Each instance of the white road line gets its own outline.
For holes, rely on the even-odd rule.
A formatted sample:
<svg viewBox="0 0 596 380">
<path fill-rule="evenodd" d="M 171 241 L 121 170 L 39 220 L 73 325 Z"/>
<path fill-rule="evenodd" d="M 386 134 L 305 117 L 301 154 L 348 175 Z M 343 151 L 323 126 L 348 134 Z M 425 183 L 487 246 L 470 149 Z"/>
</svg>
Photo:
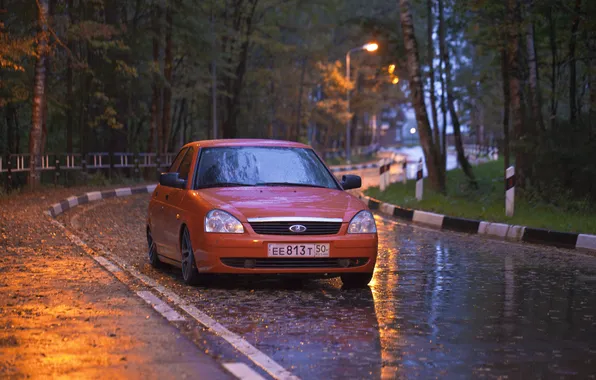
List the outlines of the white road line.
<svg viewBox="0 0 596 380">
<path fill-rule="evenodd" d="M 147 276 L 140 273 L 136 270 L 125 263 L 119 258 L 110 254 L 101 248 L 102 253 L 118 264 L 124 270 L 138 279 L 146 285 L 153 288 L 162 295 L 168 298 L 178 307 L 183 310 L 197 321 L 209 329 L 213 333 L 225 340 L 235 348 L 246 356 L 254 363 L 265 371 L 275 379 L 284 380 L 301 380 L 272 359 L 245 340 L 232 332 L 222 325 L 197 308 L 185 302 L 176 294 Z M 51 223 L 59 227 L 71 241 L 87 252 L 92 251 L 82 240 L 68 230 L 63 224 L 48 216 Z M 92 256 L 94 259 L 102 256 Z"/>
<path fill-rule="evenodd" d="M 225 368 L 240 380 L 266 380 L 247 365 L 243 363 L 223 363 L 224 368 Z"/>
<path fill-rule="evenodd" d="M 115 265 L 111 262 L 105 258 L 101 256 L 92 256 L 95 260 L 109 271 L 113 273 L 121 272 L 120 268 Z"/>
<path fill-rule="evenodd" d="M 158 312 L 169 321 L 185 321 L 186 319 L 181 315 L 152 293 L 149 291 L 137 291 L 136 294 L 144 300 L 154 308 Z"/>
</svg>

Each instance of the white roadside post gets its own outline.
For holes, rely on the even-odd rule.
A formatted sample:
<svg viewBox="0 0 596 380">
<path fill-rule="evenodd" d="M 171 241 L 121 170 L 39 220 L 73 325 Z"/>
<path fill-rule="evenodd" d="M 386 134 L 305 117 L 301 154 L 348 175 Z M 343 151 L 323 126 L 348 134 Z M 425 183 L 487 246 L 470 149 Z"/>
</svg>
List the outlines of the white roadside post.
<svg viewBox="0 0 596 380">
<path fill-rule="evenodd" d="M 506 216 L 511 217 L 514 215 L 514 208 L 515 186 L 515 170 L 513 166 L 511 166 L 506 169 Z"/>
<path fill-rule="evenodd" d="M 393 159 L 387 159 L 385 167 L 386 185 L 387 186 L 391 185 L 391 166 Z"/>
<path fill-rule="evenodd" d="M 419 161 L 417 171 L 416 192 L 416 198 L 418 201 L 422 200 L 423 194 L 423 170 L 422 157 Z"/>
<path fill-rule="evenodd" d="M 402 163 L 402 170 L 403 174 L 402 179 L 403 184 L 406 184 L 407 180 L 407 157 Z"/>
<path fill-rule="evenodd" d="M 379 176 L 380 174 L 379 180 L 380 191 L 385 191 L 386 185 L 385 180 L 385 176 L 384 174 L 385 170 L 384 159 L 381 159 L 379 163 Z"/>
</svg>

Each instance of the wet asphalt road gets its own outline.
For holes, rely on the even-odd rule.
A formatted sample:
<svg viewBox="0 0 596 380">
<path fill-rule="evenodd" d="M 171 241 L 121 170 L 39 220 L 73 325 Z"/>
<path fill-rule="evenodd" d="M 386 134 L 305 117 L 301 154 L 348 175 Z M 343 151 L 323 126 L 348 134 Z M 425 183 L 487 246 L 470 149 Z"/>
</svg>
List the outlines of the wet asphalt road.
<svg viewBox="0 0 596 380">
<path fill-rule="evenodd" d="M 546 247 L 499 242 L 469 235 L 425 229 L 378 217 L 377 222 L 380 238 L 378 263 L 373 281 L 367 290 L 341 290 L 341 280 L 313 280 L 300 284 L 249 279 L 218 279 L 208 287 L 191 288 L 184 286 L 177 269 L 153 270 L 145 261 L 144 225 L 148 196 L 140 195 L 126 198 L 114 199 L 73 210 L 64 217 L 74 231 L 83 234 L 90 243 L 99 242 L 142 272 L 162 283 L 267 354 L 284 367 L 303 379 L 370 378 L 596 378 L 596 257 Z"/>
</svg>

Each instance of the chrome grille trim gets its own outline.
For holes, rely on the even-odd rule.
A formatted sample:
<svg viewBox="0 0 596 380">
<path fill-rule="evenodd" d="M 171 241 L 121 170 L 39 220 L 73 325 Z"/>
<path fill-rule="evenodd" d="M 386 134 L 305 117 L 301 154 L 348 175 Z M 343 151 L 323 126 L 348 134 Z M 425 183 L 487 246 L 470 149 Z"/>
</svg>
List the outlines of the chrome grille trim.
<svg viewBox="0 0 596 380">
<path fill-rule="evenodd" d="M 280 222 L 254 222 L 249 224 L 256 234 L 263 235 L 291 235 L 296 236 L 319 235 L 334 235 L 338 234 L 342 226 L 342 222 L 302 222 L 290 221 Z M 307 228 L 301 232 L 295 232 L 290 229 L 293 224 L 294 226 L 297 222 Z"/>
<path fill-rule="evenodd" d="M 343 218 L 333 218 L 311 217 L 306 217 L 290 216 L 288 217 L 263 217 L 249 218 L 246 220 L 250 223 L 269 222 L 320 222 L 339 223 L 343 223 Z"/>
</svg>

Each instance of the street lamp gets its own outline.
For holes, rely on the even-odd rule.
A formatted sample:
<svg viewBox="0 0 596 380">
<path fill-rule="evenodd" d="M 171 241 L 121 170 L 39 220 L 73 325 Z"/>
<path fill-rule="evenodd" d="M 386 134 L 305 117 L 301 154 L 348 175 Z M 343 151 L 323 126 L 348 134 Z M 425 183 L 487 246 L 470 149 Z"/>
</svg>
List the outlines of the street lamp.
<svg viewBox="0 0 596 380">
<path fill-rule="evenodd" d="M 346 74 L 347 82 L 350 83 L 350 53 L 355 51 L 366 50 L 370 52 L 375 52 L 378 48 L 378 44 L 373 42 L 374 43 L 368 43 L 362 46 L 351 49 L 347 52 L 346 57 Z M 351 153 L 351 117 L 348 116 L 348 119 L 346 127 L 346 150 L 345 154 L 347 163 L 351 163 L 350 159 Z M 347 109 L 348 115 L 350 112 L 350 90 L 348 87 L 347 92 Z"/>
</svg>

